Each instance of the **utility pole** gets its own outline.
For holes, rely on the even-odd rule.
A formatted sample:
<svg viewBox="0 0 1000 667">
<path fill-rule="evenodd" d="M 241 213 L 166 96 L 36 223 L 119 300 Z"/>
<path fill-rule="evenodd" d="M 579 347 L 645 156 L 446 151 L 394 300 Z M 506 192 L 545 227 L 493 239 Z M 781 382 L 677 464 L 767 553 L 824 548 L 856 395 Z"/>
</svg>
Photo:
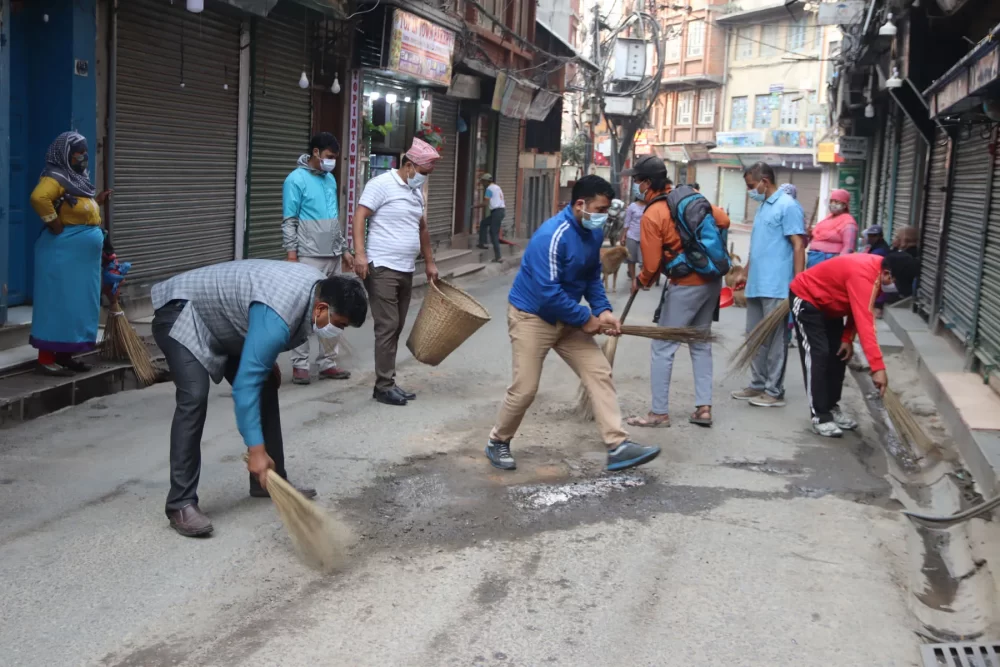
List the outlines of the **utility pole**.
<svg viewBox="0 0 1000 667">
<path fill-rule="evenodd" d="M 590 91 L 584 102 L 587 106 L 589 121 L 588 126 L 587 139 L 585 143 L 584 168 L 584 175 L 589 174 L 595 148 L 594 144 L 596 124 L 600 113 L 599 105 L 595 103 L 597 99 L 598 92 L 603 85 L 603 72 L 600 68 L 600 26 L 599 5 L 596 0 L 593 8 L 592 47 L 593 60 L 599 71 L 592 75 L 593 84 L 589 87 Z"/>
</svg>

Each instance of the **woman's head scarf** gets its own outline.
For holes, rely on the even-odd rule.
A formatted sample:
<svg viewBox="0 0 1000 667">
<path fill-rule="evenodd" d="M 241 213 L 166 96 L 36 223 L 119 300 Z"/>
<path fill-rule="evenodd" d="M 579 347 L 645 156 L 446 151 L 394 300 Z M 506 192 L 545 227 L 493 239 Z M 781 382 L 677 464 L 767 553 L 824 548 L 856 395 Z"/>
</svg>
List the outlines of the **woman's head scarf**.
<svg viewBox="0 0 1000 667">
<path fill-rule="evenodd" d="M 89 177 L 89 170 L 85 170 L 81 173 L 74 171 L 71 164 L 71 156 L 75 153 L 87 151 L 87 141 L 82 135 L 74 131 L 69 131 L 61 134 L 54 140 L 48 149 L 46 156 L 46 164 L 41 176 L 48 176 L 58 181 L 70 197 L 81 197 L 94 198 L 96 191 Z"/>
</svg>

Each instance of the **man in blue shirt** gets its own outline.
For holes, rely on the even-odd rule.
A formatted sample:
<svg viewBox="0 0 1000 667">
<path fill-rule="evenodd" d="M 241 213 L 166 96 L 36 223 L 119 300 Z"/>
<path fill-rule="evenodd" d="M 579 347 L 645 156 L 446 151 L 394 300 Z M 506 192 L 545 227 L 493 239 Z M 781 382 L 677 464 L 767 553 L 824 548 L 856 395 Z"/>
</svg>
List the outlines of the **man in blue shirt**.
<svg viewBox="0 0 1000 667">
<path fill-rule="evenodd" d="M 345 276 L 327 277 L 314 267 L 270 260 L 243 260 L 209 266 L 190 271 L 153 286 L 151 295 L 155 312 L 152 327 L 154 338 L 164 354 L 176 388 L 176 406 L 170 433 L 170 486 L 165 511 L 172 527 L 183 536 L 205 536 L 212 532 L 212 523 L 199 509 L 197 490 L 200 474 L 202 433 L 206 417 L 210 380 L 219 383 L 224 376 L 231 384 L 237 425 L 247 447 L 251 496 L 267 498 L 266 477 L 269 468 L 286 478 L 278 401 L 280 374 L 276 363 L 279 354 L 300 345 L 311 333 L 334 342 L 345 326 L 361 327 L 367 317 L 367 298 L 360 280 Z M 307 497 L 316 495 L 313 489 L 299 489 Z"/>
<path fill-rule="evenodd" d="M 303 263 L 318 269 L 328 276 L 353 269 L 353 256 L 347 250 L 339 219 L 339 205 L 336 180 L 333 174 L 340 148 L 338 140 L 329 132 L 321 132 L 312 138 L 309 145 L 309 153 L 301 155 L 295 168 L 288 176 L 283 184 L 282 201 L 283 210 L 282 229 L 283 244 L 288 261 Z M 337 366 L 339 347 L 319 340 L 319 353 L 317 357 L 318 375 L 320 379 L 348 379 L 351 373 Z M 308 340 L 292 351 L 293 384 L 310 384 L 310 345 Z"/>
<path fill-rule="evenodd" d="M 790 281 L 805 268 L 805 250 L 803 210 L 796 200 L 777 187 L 773 169 L 765 163 L 758 162 L 745 170 L 744 177 L 749 196 L 760 204 L 753 221 L 748 262 L 737 284 L 744 282 L 747 301 L 746 329 L 748 333 L 771 312 L 788 299 Z M 783 407 L 785 403 L 783 386 L 789 333 L 787 327 L 779 327 L 770 341 L 763 345 L 751 367 L 751 383 L 747 388 L 731 393 L 736 400 L 746 400 L 757 407 Z"/>
<path fill-rule="evenodd" d="M 513 471 L 516 467 L 509 445 L 536 394 L 545 357 L 552 348 L 563 358 L 580 378 L 590 397 L 595 417 L 608 450 L 607 470 L 619 470 L 648 463 L 659 454 L 659 448 L 642 446 L 630 441 L 621 424 L 621 417 L 610 364 L 592 337 L 597 334 L 620 335 L 621 324 L 613 314 L 602 283 L 600 251 L 603 241 L 603 228 L 614 192 L 609 182 L 595 175 L 587 175 L 573 186 L 571 203 L 557 215 L 544 223 L 529 241 L 509 297 L 507 319 L 512 348 L 514 374 L 486 446 L 486 455 L 495 467 Z M 585 297 L 590 308 L 579 302 Z"/>
</svg>

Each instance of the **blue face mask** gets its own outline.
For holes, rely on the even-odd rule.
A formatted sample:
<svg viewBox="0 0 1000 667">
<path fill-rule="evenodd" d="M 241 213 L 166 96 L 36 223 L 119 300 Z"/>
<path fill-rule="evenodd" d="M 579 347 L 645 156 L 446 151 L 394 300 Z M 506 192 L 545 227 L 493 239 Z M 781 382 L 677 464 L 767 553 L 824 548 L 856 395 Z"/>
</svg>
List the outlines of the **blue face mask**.
<svg viewBox="0 0 1000 667">
<path fill-rule="evenodd" d="M 634 199 L 642 199 L 643 197 L 640 189 L 638 184 L 633 183 L 631 187 L 631 192 Z"/>
<path fill-rule="evenodd" d="M 759 202 L 763 202 L 766 198 L 764 194 L 759 191 L 759 190 L 755 188 L 748 191 L 749 197 L 755 201 Z"/>
<path fill-rule="evenodd" d="M 592 230 L 602 229 L 608 217 L 608 213 L 591 213 L 584 211 L 584 219 L 582 220 L 582 224 L 585 229 Z"/>
</svg>

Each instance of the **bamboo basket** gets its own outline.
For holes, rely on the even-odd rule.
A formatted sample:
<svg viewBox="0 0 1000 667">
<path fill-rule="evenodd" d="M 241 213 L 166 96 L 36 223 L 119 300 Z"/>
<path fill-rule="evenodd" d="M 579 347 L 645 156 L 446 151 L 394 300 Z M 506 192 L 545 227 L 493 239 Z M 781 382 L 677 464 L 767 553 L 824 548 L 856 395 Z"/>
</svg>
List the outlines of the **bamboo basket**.
<svg viewBox="0 0 1000 667">
<path fill-rule="evenodd" d="M 491 319 L 487 310 L 469 294 L 441 279 L 431 282 L 407 342 L 407 347 L 418 361 L 433 366 L 438 365 L 473 334 Z"/>
</svg>

